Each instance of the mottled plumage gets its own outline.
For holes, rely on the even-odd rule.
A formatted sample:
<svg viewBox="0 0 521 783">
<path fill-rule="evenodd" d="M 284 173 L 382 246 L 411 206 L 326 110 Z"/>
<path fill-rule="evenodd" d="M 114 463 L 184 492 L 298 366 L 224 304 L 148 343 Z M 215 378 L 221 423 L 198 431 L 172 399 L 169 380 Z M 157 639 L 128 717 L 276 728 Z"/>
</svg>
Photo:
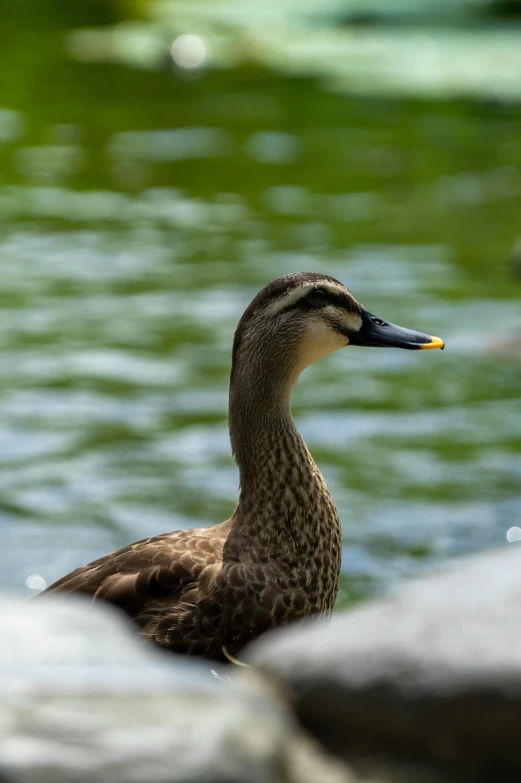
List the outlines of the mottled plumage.
<svg viewBox="0 0 521 783">
<path fill-rule="evenodd" d="M 411 348 L 444 346 L 439 339 L 397 328 L 368 314 L 341 283 L 327 276 L 313 273 L 299 273 L 278 279 L 263 289 L 246 309 L 235 334 L 230 387 L 230 438 L 240 473 L 240 497 L 232 518 L 212 528 L 169 533 L 140 541 L 75 570 L 52 585 L 46 592 L 83 593 L 118 606 L 134 619 L 144 637 L 171 651 L 223 660 L 226 652 L 234 656 L 250 640 L 273 628 L 311 615 L 330 616 L 337 594 L 341 552 L 341 531 L 334 503 L 319 471 L 294 424 L 289 408 L 289 395 L 302 369 L 320 356 L 351 343 L 376 345 L 375 328 L 387 329 L 380 344 Z"/>
</svg>

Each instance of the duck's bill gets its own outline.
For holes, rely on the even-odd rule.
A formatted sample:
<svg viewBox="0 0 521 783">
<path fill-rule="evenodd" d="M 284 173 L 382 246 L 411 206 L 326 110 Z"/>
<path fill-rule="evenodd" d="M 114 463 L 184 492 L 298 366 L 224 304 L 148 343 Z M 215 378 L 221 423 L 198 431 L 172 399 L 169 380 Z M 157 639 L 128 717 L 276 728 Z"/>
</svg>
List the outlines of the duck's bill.
<svg viewBox="0 0 521 783">
<path fill-rule="evenodd" d="M 444 348 L 445 344 L 440 338 L 404 328 L 388 322 L 363 309 L 362 310 L 362 326 L 358 332 L 350 335 L 349 344 L 354 345 L 381 347 L 393 347 L 412 350 L 423 349 Z"/>
</svg>

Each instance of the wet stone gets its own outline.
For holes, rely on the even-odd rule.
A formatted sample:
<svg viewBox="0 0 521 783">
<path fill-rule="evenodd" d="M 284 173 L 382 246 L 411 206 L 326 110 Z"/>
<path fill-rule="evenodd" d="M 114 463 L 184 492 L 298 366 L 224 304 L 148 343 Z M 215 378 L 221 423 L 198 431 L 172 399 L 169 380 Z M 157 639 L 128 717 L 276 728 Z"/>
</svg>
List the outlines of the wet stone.
<svg viewBox="0 0 521 783">
<path fill-rule="evenodd" d="M 511 549 L 473 558 L 447 570 L 408 584 L 394 594 L 335 617 L 329 626 L 312 623 L 279 631 L 251 645 L 244 657 L 289 685 L 295 695 L 295 708 L 304 726 L 332 753 L 348 761 L 380 759 L 385 769 L 384 779 L 422 781 L 422 776 L 411 775 L 411 769 L 421 769 L 424 775 L 439 774 L 441 780 L 496 782 L 521 780 L 521 744 L 519 740 L 519 717 L 521 709 L 521 549 L 514 544 Z M 390 775 L 389 770 L 399 764 L 402 772 Z"/>
<path fill-rule="evenodd" d="M 309 768 L 328 783 L 350 783 L 353 779 L 336 763 L 330 763 L 299 733 L 288 710 L 255 682 L 229 681 L 227 670 L 157 651 L 140 640 L 133 627 L 118 612 L 101 604 L 94 605 L 77 598 L 49 598 L 28 603 L 0 598 L 0 783 L 195 783 L 311 783 Z M 308 759 L 305 770 L 298 761 L 304 757 Z"/>
</svg>

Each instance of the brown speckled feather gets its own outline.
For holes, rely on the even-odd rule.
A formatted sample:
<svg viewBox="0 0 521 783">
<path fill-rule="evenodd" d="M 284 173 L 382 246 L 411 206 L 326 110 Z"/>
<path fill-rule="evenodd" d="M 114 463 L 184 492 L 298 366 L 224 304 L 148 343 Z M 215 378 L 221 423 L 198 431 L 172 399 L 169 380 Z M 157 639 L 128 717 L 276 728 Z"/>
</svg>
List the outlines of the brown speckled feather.
<svg viewBox="0 0 521 783">
<path fill-rule="evenodd" d="M 411 348 L 444 347 L 443 340 L 394 326 L 364 310 L 345 287 L 333 278 L 315 273 L 295 273 L 276 280 L 261 291 L 246 309 L 235 333 L 230 384 L 230 439 L 240 474 L 240 493 L 237 508 L 228 521 L 209 529 L 179 531 L 143 540 L 78 569 L 54 584 L 46 592 L 83 593 L 118 606 L 134 619 L 144 637 L 171 651 L 225 660 L 224 650 L 234 656 L 250 640 L 275 627 L 313 615 L 330 616 L 338 589 L 341 549 L 341 531 L 334 503 L 319 471 L 294 424 L 289 407 L 290 393 L 302 370 L 323 355 L 350 344 Z"/>
<path fill-rule="evenodd" d="M 118 606 L 135 620 L 143 636 L 164 648 L 181 653 L 224 660 L 223 647 L 233 656 L 250 640 L 272 628 L 314 614 L 328 616 L 332 611 L 338 587 L 341 549 L 340 526 L 333 501 L 319 471 L 294 424 L 289 409 L 289 396 L 300 371 L 322 354 L 346 344 L 345 334 L 331 327 L 331 311 L 316 314 L 307 301 L 307 293 L 317 282 L 330 287 L 330 296 L 343 319 L 357 318 L 358 303 L 340 283 L 319 274 L 302 274 L 283 277 L 261 291 L 244 313 L 235 334 L 230 392 L 230 438 L 240 472 L 240 496 L 236 510 L 228 521 L 209 529 L 177 531 L 140 541 L 72 572 L 48 588 L 47 592 L 83 593 Z"/>
<path fill-rule="evenodd" d="M 217 641 L 218 627 L 212 629 L 209 619 L 211 613 L 210 606 L 219 592 L 222 566 L 222 551 L 225 538 L 224 524 L 211 529 L 178 531 L 142 540 L 77 569 L 52 585 L 45 593 L 57 591 L 64 593 L 76 592 L 91 595 L 94 599 L 107 601 L 128 613 L 139 626 L 144 636 L 173 651 L 208 655 L 214 647 L 220 654 L 220 646 Z M 194 607 L 204 605 L 208 607 L 209 614 L 203 623 L 193 623 Z"/>
</svg>

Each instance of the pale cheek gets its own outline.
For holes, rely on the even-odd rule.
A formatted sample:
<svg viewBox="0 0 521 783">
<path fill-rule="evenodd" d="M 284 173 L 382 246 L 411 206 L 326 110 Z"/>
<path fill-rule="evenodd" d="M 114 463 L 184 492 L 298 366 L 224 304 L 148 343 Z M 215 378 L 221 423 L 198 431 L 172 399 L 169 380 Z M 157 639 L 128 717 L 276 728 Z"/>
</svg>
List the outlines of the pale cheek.
<svg viewBox="0 0 521 783">
<path fill-rule="evenodd" d="M 336 331 L 332 329 L 325 323 L 320 321 L 315 321 L 308 329 L 306 334 L 302 340 L 299 353 L 299 357 L 296 369 L 298 375 L 308 366 L 322 357 L 334 351 L 344 347 L 348 344 L 348 339 Z"/>
</svg>

